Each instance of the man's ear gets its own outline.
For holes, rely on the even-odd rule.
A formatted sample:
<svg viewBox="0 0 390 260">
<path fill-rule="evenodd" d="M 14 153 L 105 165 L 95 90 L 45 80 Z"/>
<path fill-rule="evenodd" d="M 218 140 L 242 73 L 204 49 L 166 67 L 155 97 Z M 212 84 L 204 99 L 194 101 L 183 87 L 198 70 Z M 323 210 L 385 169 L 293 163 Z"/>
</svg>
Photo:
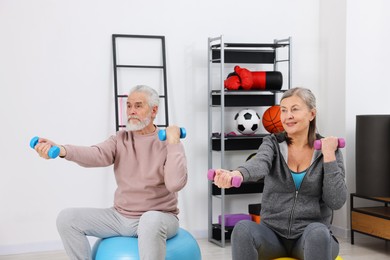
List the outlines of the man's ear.
<svg viewBox="0 0 390 260">
<path fill-rule="evenodd" d="M 153 105 L 151 114 L 152 118 L 155 118 L 157 116 L 158 110 L 158 106 L 154 106 Z"/>
</svg>

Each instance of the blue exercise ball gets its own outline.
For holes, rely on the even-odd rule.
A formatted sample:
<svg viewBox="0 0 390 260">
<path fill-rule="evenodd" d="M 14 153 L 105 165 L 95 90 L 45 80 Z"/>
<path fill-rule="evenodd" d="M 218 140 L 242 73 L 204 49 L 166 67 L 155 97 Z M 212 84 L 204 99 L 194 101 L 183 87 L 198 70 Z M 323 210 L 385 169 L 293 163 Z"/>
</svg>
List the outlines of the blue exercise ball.
<svg viewBox="0 0 390 260">
<path fill-rule="evenodd" d="M 93 247 L 92 251 L 93 259 L 96 260 L 139 260 L 138 241 L 137 237 L 111 237 L 97 240 Z M 167 240 L 166 249 L 166 260 L 201 260 L 201 254 L 199 246 L 193 236 L 187 231 L 179 227 L 178 233 L 173 237 Z"/>
</svg>

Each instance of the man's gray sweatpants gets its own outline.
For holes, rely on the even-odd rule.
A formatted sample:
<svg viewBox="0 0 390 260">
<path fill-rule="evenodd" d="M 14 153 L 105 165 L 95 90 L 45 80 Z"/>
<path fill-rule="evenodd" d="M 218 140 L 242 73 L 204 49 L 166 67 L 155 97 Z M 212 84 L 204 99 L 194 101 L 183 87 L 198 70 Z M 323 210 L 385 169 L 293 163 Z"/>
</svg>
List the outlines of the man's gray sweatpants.
<svg viewBox="0 0 390 260">
<path fill-rule="evenodd" d="M 92 236 L 100 238 L 104 238 L 116 236 L 127 236 L 138 237 L 138 243 L 140 259 L 145 260 L 150 260 L 165 259 L 166 247 L 166 240 L 172 237 L 177 233 L 179 226 L 179 222 L 176 216 L 170 214 L 157 211 L 150 211 L 146 212 L 138 219 L 133 219 L 127 218 L 118 213 L 114 208 L 103 209 L 91 208 L 71 208 L 61 211 L 57 219 L 57 227 L 66 251 L 71 260 L 92 260 L 91 249 L 87 236 Z"/>
</svg>

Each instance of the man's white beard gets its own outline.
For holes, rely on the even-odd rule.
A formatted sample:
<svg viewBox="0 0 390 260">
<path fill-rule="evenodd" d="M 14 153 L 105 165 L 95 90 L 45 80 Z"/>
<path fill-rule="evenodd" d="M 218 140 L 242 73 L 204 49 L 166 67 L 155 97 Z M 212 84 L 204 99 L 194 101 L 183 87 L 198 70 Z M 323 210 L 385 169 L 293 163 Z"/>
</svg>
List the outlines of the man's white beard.
<svg viewBox="0 0 390 260">
<path fill-rule="evenodd" d="M 151 115 L 149 115 L 143 120 L 138 119 L 140 118 L 137 116 L 130 116 L 128 117 L 128 121 L 126 127 L 127 131 L 138 131 L 143 129 L 150 124 L 151 120 Z M 133 120 L 129 120 L 132 119 L 136 119 L 140 120 L 135 123 L 134 122 Z"/>
</svg>

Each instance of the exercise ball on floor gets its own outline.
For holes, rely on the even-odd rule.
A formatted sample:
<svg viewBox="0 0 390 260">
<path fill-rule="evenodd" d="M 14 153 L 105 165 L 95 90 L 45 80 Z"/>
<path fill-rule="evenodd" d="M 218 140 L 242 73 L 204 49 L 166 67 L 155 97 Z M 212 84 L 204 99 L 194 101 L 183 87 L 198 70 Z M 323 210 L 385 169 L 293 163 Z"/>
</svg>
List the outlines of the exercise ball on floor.
<svg viewBox="0 0 390 260">
<path fill-rule="evenodd" d="M 111 237 L 97 240 L 92 249 L 92 255 L 94 260 L 139 260 L 138 243 L 138 239 L 135 237 Z M 166 249 L 166 260 L 201 260 L 201 254 L 199 246 L 193 236 L 187 231 L 179 227 L 178 233 L 173 237 L 167 240 Z"/>
</svg>

